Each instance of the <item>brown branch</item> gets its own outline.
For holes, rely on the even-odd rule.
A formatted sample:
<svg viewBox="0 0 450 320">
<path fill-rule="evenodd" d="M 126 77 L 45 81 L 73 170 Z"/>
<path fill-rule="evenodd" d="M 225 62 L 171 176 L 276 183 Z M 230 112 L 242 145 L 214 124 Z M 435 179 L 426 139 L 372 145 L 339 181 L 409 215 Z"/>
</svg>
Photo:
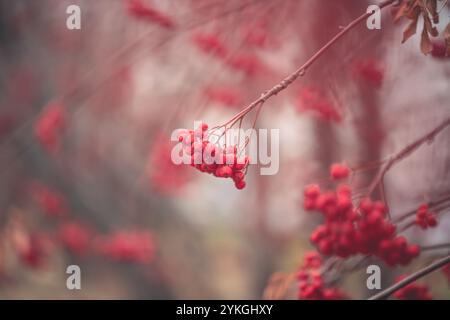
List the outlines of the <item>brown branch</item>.
<svg viewBox="0 0 450 320">
<path fill-rule="evenodd" d="M 424 144 L 427 142 L 431 143 L 436 136 L 448 126 L 450 125 L 450 118 L 448 118 L 434 129 L 407 146 L 391 157 L 389 159 L 384 165 L 381 170 L 379 170 L 377 174 L 369 186 L 368 191 L 368 195 L 372 194 L 372 193 L 376 188 L 384 177 L 387 171 L 389 170 L 396 164 L 411 154 Z"/>
<path fill-rule="evenodd" d="M 227 127 L 228 125 L 233 126 L 239 119 L 243 117 L 259 105 L 261 105 L 271 97 L 276 95 L 280 92 L 285 89 L 299 77 L 304 75 L 309 67 L 317 60 L 344 35 L 360 23 L 365 20 L 373 14 L 371 11 L 363 14 L 351 22 L 339 32 L 322 47 L 317 52 L 295 71 L 269 90 L 265 92 L 256 100 L 251 103 L 222 126 Z M 398 0 L 387 0 L 382 2 L 378 5 L 380 9 L 384 8 L 396 2 Z"/>
<path fill-rule="evenodd" d="M 425 246 L 421 246 L 421 251 L 439 250 L 442 249 L 450 249 L 450 243 L 441 243 L 439 244 L 429 245 Z"/>
<path fill-rule="evenodd" d="M 437 261 L 436 261 L 420 270 L 414 273 L 395 284 L 379 293 L 372 296 L 367 300 L 380 300 L 388 298 L 392 294 L 398 290 L 417 280 L 434 271 L 444 266 L 448 263 L 450 263 L 450 255 L 449 255 Z"/>
</svg>

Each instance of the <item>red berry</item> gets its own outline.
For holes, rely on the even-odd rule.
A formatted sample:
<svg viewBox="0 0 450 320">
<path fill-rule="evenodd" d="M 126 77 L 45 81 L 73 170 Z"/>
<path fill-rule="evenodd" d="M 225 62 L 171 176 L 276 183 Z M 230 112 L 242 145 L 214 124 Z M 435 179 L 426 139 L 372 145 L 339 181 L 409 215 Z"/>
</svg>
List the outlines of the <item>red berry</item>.
<svg viewBox="0 0 450 320">
<path fill-rule="evenodd" d="M 332 179 L 337 180 L 343 179 L 348 177 L 350 170 L 346 165 L 342 164 L 332 164 L 330 168 L 330 174 Z"/>
</svg>

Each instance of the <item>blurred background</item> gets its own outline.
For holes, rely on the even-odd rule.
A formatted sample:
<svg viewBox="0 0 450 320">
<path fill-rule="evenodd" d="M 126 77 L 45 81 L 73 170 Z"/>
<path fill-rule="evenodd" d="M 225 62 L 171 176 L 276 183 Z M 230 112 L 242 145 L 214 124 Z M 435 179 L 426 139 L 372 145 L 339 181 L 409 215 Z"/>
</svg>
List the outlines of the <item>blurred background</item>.
<svg viewBox="0 0 450 320">
<path fill-rule="evenodd" d="M 0 299 L 58 298 L 119 299 L 261 299 L 272 274 L 296 272 L 305 252 L 312 249 L 308 238 L 321 217 L 303 212 L 303 187 L 314 182 L 329 187 L 328 167 L 339 161 L 352 167 L 380 161 L 410 143 L 450 116 L 450 60 L 442 56 L 442 35 L 433 40 L 433 51 L 427 57 L 419 51 L 420 32 L 401 45 L 405 22 L 393 23 L 395 8 L 383 10 L 380 30 L 368 30 L 364 22 L 340 40 L 291 86 L 265 103 L 256 127 L 280 130 L 280 171 L 274 176 L 260 176 L 258 165 L 249 166 L 246 189 L 237 190 L 229 179 L 218 179 L 187 166 L 175 166 L 170 162 L 171 132 L 178 128 L 192 128 L 195 120 L 204 120 L 211 126 L 222 124 L 303 63 L 337 32 L 366 10 L 371 1 L 245 0 L 96 0 L 0 0 Z M 394 216 L 415 208 L 450 193 L 450 131 L 446 131 L 390 171 L 385 179 L 386 197 Z M 414 227 L 405 234 L 411 242 L 426 245 L 450 242 L 450 218 L 442 213 L 438 227 L 424 231 Z M 364 298 L 370 295 L 365 286 L 365 270 L 338 279 L 351 298 Z M 383 269 L 383 282 L 392 283 L 396 275 L 414 270 L 450 249 L 424 252 L 410 267 Z M 438 272 L 424 279 L 435 298 L 450 298 L 450 290 L 443 274 Z M 72 264 L 80 265 L 82 290 L 66 289 L 66 267 Z M 68 30 L 66 8 L 73 3 L 81 8 L 81 30 Z M 358 190 L 363 191 L 377 166 L 373 166 L 358 178 Z M 449 22 L 449 5 L 442 8 L 439 31 Z M 295 280 L 282 298 L 296 299 Z M 253 120 L 249 114 L 242 127 L 250 128 Z"/>
</svg>

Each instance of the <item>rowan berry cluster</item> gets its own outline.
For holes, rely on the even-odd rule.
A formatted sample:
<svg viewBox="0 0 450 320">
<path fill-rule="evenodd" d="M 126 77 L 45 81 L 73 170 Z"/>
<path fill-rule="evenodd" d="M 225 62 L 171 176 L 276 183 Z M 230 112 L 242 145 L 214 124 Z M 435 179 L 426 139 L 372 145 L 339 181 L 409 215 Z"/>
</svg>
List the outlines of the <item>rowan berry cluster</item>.
<svg viewBox="0 0 450 320">
<path fill-rule="evenodd" d="M 386 216 L 387 210 L 385 205 L 378 201 L 373 202 L 368 198 L 363 199 L 357 208 L 352 201 L 352 188 L 345 184 L 339 184 L 334 191 L 322 191 L 318 185 L 307 186 L 304 192 L 304 208 L 308 211 L 318 211 L 324 216 L 325 222 L 313 231 L 310 238 L 311 242 L 317 246 L 319 252 L 325 255 L 334 255 L 344 258 L 357 254 L 374 255 L 382 259 L 389 265 L 407 264 L 420 253 L 420 247 L 416 245 L 410 245 L 404 237 L 396 235 L 396 226 L 389 221 Z"/>
<path fill-rule="evenodd" d="M 82 221 L 71 217 L 67 201 L 63 195 L 55 190 L 40 183 L 34 183 L 31 188 L 31 192 L 36 203 L 48 218 L 58 218 L 55 231 L 44 234 L 28 231 L 22 227 L 17 229 L 12 238 L 12 242 L 21 260 L 25 264 L 34 268 L 42 266 L 55 245 L 61 245 L 74 255 L 81 256 L 87 253 L 101 255 L 116 261 L 142 263 L 150 262 L 154 256 L 155 246 L 151 232 L 134 230 L 130 231 L 126 230 L 104 235 L 96 233 L 95 229 Z"/>
<path fill-rule="evenodd" d="M 82 255 L 86 253 L 89 248 L 90 242 L 92 237 L 92 233 L 89 227 L 81 222 L 75 221 L 66 221 L 61 223 L 57 231 L 57 239 L 71 252 L 77 255 Z"/>
<path fill-rule="evenodd" d="M 429 211 L 429 207 L 427 204 L 423 204 L 419 206 L 419 207 L 416 214 L 416 218 L 415 223 L 423 229 L 427 229 L 429 227 L 436 227 L 437 223 L 437 221 L 435 213 Z"/>
<path fill-rule="evenodd" d="M 154 241 L 152 236 L 149 232 L 143 231 L 120 231 L 109 235 L 96 239 L 96 248 L 98 252 L 116 261 L 127 262 L 146 263 L 151 261 L 154 256 Z"/>
<path fill-rule="evenodd" d="M 339 110 L 329 99 L 325 97 L 324 93 L 318 88 L 314 87 L 307 87 L 302 89 L 299 93 L 297 102 L 298 110 L 301 112 L 310 112 L 314 115 L 323 120 L 328 121 L 335 122 L 339 122 L 342 120 L 342 116 Z"/>
<path fill-rule="evenodd" d="M 153 188 L 158 192 L 165 195 L 174 195 L 181 191 L 184 186 L 188 183 L 192 172 L 188 168 L 175 165 L 172 161 L 170 157 L 172 146 L 169 141 L 166 141 L 160 137 L 157 137 L 152 145 L 148 158 L 148 162 L 146 170 L 146 174 L 148 177 Z"/>
<path fill-rule="evenodd" d="M 40 233 L 27 234 L 29 235 L 21 234 L 17 234 L 13 242 L 14 247 L 17 253 L 19 258 L 23 263 L 29 267 L 34 268 L 39 268 L 43 266 L 46 259 L 50 253 L 51 249 L 51 243 L 48 237 Z"/>
<path fill-rule="evenodd" d="M 250 77 L 255 76 L 261 73 L 268 71 L 267 67 L 259 57 L 258 55 L 253 52 L 242 52 L 230 54 L 230 51 L 217 33 L 196 33 L 192 38 L 193 43 L 202 51 L 219 59 L 227 66 L 235 70 L 243 72 L 246 76 Z"/>
<path fill-rule="evenodd" d="M 231 178 L 234 182 L 237 189 L 242 189 L 246 186 L 245 179 L 245 172 L 250 160 L 248 156 L 240 157 L 236 145 L 230 146 L 223 148 L 205 139 L 207 136 L 208 125 L 204 123 L 194 130 L 182 130 L 178 136 L 178 140 L 182 143 L 184 152 L 191 157 L 190 165 L 203 172 L 208 173 L 220 178 Z"/>
<path fill-rule="evenodd" d="M 348 297 L 342 292 L 336 288 L 326 288 L 324 282 L 321 271 L 322 265 L 322 260 L 320 256 L 317 252 L 309 252 L 305 254 L 303 266 L 299 270 L 297 274 L 297 278 L 299 282 L 299 290 L 298 295 L 299 299 L 324 300 L 330 300 L 347 299 Z"/>
<path fill-rule="evenodd" d="M 48 152 L 53 152 L 57 151 L 60 145 L 61 137 L 63 133 L 67 126 L 66 113 L 63 106 L 57 103 L 52 103 L 45 107 L 42 114 L 37 121 L 35 125 L 34 132 L 36 138 L 43 148 Z"/>
<path fill-rule="evenodd" d="M 173 22 L 171 18 L 148 5 L 143 3 L 142 0 L 126 0 L 127 9 L 131 14 L 137 18 L 145 20 L 159 25 L 165 28 L 171 29 L 175 27 L 175 23 Z"/>
<path fill-rule="evenodd" d="M 354 76 L 357 80 L 361 79 L 367 83 L 375 87 L 380 87 L 382 84 L 384 76 L 383 70 L 376 60 L 372 59 L 366 59 L 364 60 L 360 60 L 355 62 L 353 72 Z"/>
<path fill-rule="evenodd" d="M 414 282 L 413 282 L 398 290 L 394 293 L 394 297 L 398 299 L 405 300 L 432 300 L 432 297 L 430 292 L 428 286 Z M 397 278 L 397 282 L 402 281 L 405 277 L 406 276 L 401 276 Z"/>
<path fill-rule="evenodd" d="M 56 191 L 46 186 L 36 183 L 32 187 L 32 195 L 34 199 L 38 205 L 40 210 L 46 215 L 50 217 L 60 217 L 68 215 L 68 207 L 65 199 L 63 195 Z"/>
</svg>

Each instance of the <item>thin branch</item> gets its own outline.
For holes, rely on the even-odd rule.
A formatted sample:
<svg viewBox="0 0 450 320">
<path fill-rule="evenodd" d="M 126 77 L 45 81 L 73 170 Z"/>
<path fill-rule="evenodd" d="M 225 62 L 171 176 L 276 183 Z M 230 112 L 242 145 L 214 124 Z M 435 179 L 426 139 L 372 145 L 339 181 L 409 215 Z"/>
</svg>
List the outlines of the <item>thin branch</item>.
<svg viewBox="0 0 450 320">
<path fill-rule="evenodd" d="M 395 284 L 379 293 L 372 296 L 367 300 L 380 300 L 388 298 L 392 294 L 398 290 L 417 280 L 434 271 L 444 266 L 450 262 L 450 255 L 447 256 L 433 263 L 414 273 Z"/>
<path fill-rule="evenodd" d="M 368 190 L 368 196 L 374 191 L 381 181 L 387 172 L 396 164 L 411 154 L 424 144 L 427 142 L 431 143 L 436 136 L 448 126 L 450 125 L 450 118 L 448 118 L 434 129 L 399 151 L 399 152 L 392 156 L 377 174 L 371 183 Z"/>
<path fill-rule="evenodd" d="M 428 203 L 429 209 L 432 211 L 437 211 L 442 210 L 450 206 L 450 204 L 445 204 L 447 202 L 450 201 L 450 195 L 448 195 L 438 200 L 431 202 Z M 417 212 L 417 206 L 416 208 L 405 213 L 400 216 L 393 219 L 394 224 L 395 223 L 399 223 L 403 221 L 409 217 L 415 215 Z M 443 207 L 439 205 L 444 204 Z"/>
<path fill-rule="evenodd" d="M 421 251 L 439 250 L 442 249 L 450 249 L 450 243 L 440 243 L 442 244 L 438 244 L 423 246 L 421 246 Z"/>
</svg>

